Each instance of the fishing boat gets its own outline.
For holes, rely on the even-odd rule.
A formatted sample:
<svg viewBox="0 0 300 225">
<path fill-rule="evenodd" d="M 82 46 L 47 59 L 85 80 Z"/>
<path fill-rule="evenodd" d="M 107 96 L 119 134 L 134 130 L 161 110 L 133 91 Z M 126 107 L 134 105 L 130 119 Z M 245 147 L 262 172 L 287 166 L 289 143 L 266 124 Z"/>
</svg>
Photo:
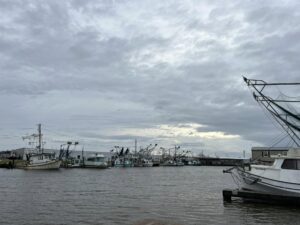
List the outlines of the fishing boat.
<svg viewBox="0 0 300 225">
<path fill-rule="evenodd" d="M 253 95 L 256 101 L 266 109 L 275 119 L 286 132 L 295 146 L 298 146 L 295 148 L 290 148 L 285 156 L 278 155 L 273 157 L 274 161 L 272 165 L 256 165 L 252 164 L 248 167 L 234 167 L 224 171 L 230 173 L 234 181 L 240 189 L 272 194 L 297 196 L 300 197 L 300 134 L 300 117 L 298 113 L 292 112 L 290 111 L 291 107 L 284 107 L 282 103 L 299 103 L 300 101 L 293 99 L 294 100 L 278 99 L 273 99 L 267 96 L 263 92 L 268 85 L 300 85 L 300 83 L 270 83 L 260 80 L 252 80 L 245 78 L 244 79 L 248 86 L 252 87 L 254 91 Z"/>
<path fill-rule="evenodd" d="M 117 158 L 114 162 L 114 167 L 119 167 L 117 168 L 126 167 L 133 167 L 133 164 L 131 160 L 127 159 L 122 157 L 123 158 Z"/>
<path fill-rule="evenodd" d="M 51 153 L 29 153 L 25 156 L 29 158 L 25 164 L 24 169 L 29 170 L 42 170 L 59 169 L 62 161 L 55 159 L 55 155 Z"/>
<path fill-rule="evenodd" d="M 138 152 L 136 149 L 134 155 L 133 153 L 131 158 L 132 160 L 135 168 L 136 167 L 153 167 L 154 163 L 153 160 L 153 156 L 152 154 L 155 149 L 157 146 L 157 144 L 154 145 L 151 144 L 146 147 L 147 148 L 142 148 L 142 146 Z"/>
<path fill-rule="evenodd" d="M 112 156 L 112 165 L 115 167 L 133 167 L 134 165 L 134 159 L 131 153 L 129 148 L 126 148 L 126 151 L 124 147 L 123 146 L 120 150 L 119 147 L 120 146 L 115 146 L 115 149 L 111 150 Z"/>
<path fill-rule="evenodd" d="M 185 151 L 179 152 L 180 146 L 175 145 L 175 147 L 167 149 L 166 149 L 162 147 L 160 148 L 162 152 L 162 164 L 161 162 L 160 166 L 184 166 L 184 162 L 183 164 L 182 159 L 189 151 Z M 171 150 L 175 152 L 172 154 L 171 155 Z M 168 152 L 168 154 L 165 153 Z"/>
<path fill-rule="evenodd" d="M 153 163 L 152 160 L 144 159 L 142 161 L 142 167 L 153 167 Z"/>
<path fill-rule="evenodd" d="M 89 156 L 84 160 L 83 167 L 88 168 L 95 168 L 104 169 L 108 167 L 108 165 L 105 156 L 103 154 L 99 154 L 97 153 Z"/>
<path fill-rule="evenodd" d="M 275 156 L 274 163 L 271 165 L 251 165 L 251 169 L 249 170 L 239 167 L 234 168 L 231 173 L 234 180 L 237 185 L 244 190 L 248 190 L 273 194 L 286 195 L 291 195 L 300 196 L 300 148 L 293 148 L 288 151 L 287 156 Z"/>
<path fill-rule="evenodd" d="M 184 166 L 184 163 L 180 160 L 168 160 L 164 162 L 160 165 L 163 166 Z"/>
<path fill-rule="evenodd" d="M 61 164 L 61 160 L 55 158 L 55 154 L 53 153 L 44 153 L 44 151 L 42 145 L 42 139 L 41 124 L 38 124 L 38 134 L 34 134 L 24 137 L 23 138 L 23 139 L 38 138 L 38 145 L 34 151 L 35 152 L 26 153 L 26 161 L 25 165 L 22 169 L 31 170 L 44 170 L 59 169 Z"/>
</svg>

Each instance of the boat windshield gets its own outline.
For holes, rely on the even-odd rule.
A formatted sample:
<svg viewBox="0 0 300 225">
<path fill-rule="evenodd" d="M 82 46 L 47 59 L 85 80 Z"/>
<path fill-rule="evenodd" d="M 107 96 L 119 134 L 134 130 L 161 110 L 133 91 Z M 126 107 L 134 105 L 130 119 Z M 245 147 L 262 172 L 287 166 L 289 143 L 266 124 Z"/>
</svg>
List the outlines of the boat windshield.
<svg viewBox="0 0 300 225">
<path fill-rule="evenodd" d="M 88 158 L 87 161 L 96 162 L 104 162 L 104 157 L 91 157 L 93 158 Z"/>
<path fill-rule="evenodd" d="M 281 167 L 283 169 L 296 170 L 300 170 L 300 159 L 285 159 Z"/>
</svg>

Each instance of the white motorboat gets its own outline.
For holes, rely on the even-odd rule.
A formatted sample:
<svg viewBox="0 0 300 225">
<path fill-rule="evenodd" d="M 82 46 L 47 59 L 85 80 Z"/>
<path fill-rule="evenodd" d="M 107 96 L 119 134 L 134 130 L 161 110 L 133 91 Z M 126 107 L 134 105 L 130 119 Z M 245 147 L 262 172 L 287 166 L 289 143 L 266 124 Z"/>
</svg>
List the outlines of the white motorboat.
<svg viewBox="0 0 300 225">
<path fill-rule="evenodd" d="M 103 168 L 103 169 L 108 167 L 108 166 L 105 156 L 103 154 L 99 154 L 97 153 L 89 156 L 84 160 L 83 167 L 88 168 Z"/>
<path fill-rule="evenodd" d="M 268 166 L 264 165 L 251 165 L 250 170 L 246 170 L 237 166 L 230 171 L 234 180 L 239 187 L 239 188 L 258 192 L 263 192 L 275 194 L 286 195 L 293 195 L 300 196 L 300 149 L 289 149 L 287 156 L 277 156 L 274 161 L 273 165 Z"/>
</svg>

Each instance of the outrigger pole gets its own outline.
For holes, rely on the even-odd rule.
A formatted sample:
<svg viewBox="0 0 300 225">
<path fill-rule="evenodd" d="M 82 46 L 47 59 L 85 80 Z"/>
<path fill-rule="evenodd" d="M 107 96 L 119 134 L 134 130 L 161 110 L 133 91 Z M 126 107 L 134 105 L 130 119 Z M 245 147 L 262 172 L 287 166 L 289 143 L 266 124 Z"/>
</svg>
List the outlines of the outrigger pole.
<svg viewBox="0 0 300 225">
<path fill-rule="evenodd" d="M 287 133 L 296 145 L 300 148 L 300 137 L 298 133 L 300 133 L 300 128 L 299 124 L 300 122 L 300 118 L 299 114 L 296 114 L 287 109 L 277 103 L 283 102 L 287 102 L 292 103 L 300 102 L 299 100 L 283 100 L 285 99 L 276 100 L 263 94 L 263 91 L 266 86 L 295 85 L 300 85 L 300 83 L 268 83 L 262 80 L 248 79 L 245 77 L 243 77 L 244 81 L 246 82 L 247 86 L 254 88 L 253 96 L 255 100 L 259 103 L 273 116 L 276 121 Z"/>
<path fill-rule="evenodd" d="M 255 85 L 256 86 L 269 86 L 274 85 L 272 86 L 277 85 L 300 85 L 300 82 L 290 82 L 282 83 L 284 82 L 274 83 L 268 83 L 262 80 L 250 79 L 245 78 L 247 77 L 243 77 L 244 80 L 247 84 L 249 86 Z"/>
<path fill-rule="evenodd" d="M 244 81 L 246 82 L 247 86 L 250 86 L 256 89 L 257 92 L 262 92 L 265 87 L 268 86 L 277 86 L 288 85 L 292 86 L 296 85 L 300 85 L 300 83 L 296 82 L 286 83 L 279 82 L 281 83 L 268 83 L 262 80 L 250 79 L 245 78 L 247 77 L 243 77 Z M 282 100 L 276 100 L 272 99 L 272 101 L 277 102 L 300 102 L 299 100 L 286 100 L 280 99 Z M 260 90 L 257 88 L 255 87 L 258 86 L 262 86 Z M 260 101 L 267 101 L 269 100 L 260 99 Z"/>
</svg>

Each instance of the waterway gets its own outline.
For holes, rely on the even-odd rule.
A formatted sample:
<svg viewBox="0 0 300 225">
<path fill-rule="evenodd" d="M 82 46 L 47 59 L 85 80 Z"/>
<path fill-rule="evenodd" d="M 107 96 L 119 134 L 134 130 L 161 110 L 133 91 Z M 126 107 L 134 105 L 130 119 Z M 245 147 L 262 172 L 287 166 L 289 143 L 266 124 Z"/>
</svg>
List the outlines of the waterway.
<svg viewBox="0 0 300 225">
<path fill-rule="evenodd" d="M 103 170 L 87 169 L 62 169 L 58 171 L 32 171 L 0 169 L 0 224 L 31 225 L 61 225 L 86 224 L 90 225 L 111 224 L 152 224 L 152 220 L 165 222 L 171 224 L 187 225 L 192 224 L 208 224 L 249 225 L 300 224 L 300 208 L 295 207 L 279 206 L 254 203 L 245 203 L 240 200 L 236 200 L 231 203 L 224 203 L 222 197 L 222 189 L 235 187 L 230 175 L 222 173 L 223 167 L 203 167 L 167 167 L 145 168 L 115 168 Z"/>
</svg>

